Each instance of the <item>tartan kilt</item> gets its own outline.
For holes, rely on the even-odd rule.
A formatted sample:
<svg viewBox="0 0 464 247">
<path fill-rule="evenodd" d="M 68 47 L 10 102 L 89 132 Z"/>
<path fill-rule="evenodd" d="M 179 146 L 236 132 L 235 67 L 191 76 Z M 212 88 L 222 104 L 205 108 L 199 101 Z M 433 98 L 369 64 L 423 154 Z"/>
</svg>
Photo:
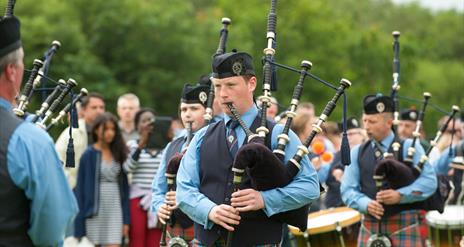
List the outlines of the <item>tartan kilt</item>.
<svg viewBox="0 0 464 247">
<path fill-rule="evenodd" d="M 415 247 L 419 247 L 423 246 L 423 240 L 420 233 L 420 224 L 421 222 L 418 210 L 408 210 L 395 215 L 391 216 L 386 219 L 382 219 L 382 233 L 387 235 L 390 239 L 393 247 L 401 247 L 406 246 Z M 358 237 L 358 246 L 361 247 L 367 246 L 367 243 L 370 236 L 378 232 L 378 220 L 369 215 L 363 215 L 362 223 Z"/>
<path fill-rule="evenodd" d="M 170 239 L 174 237 L 179 237 L 183 239 L 188 243 L 190 243 L 194 238 L 194 229 L 193 225 L 190 227 L 185 229 L 180 226 L 179 224 L 175 224 L 172 228 L 170 225 L 168 225 L 167 230 L 169 234 L 168 234 L 166 238 L 168 243 Z"/>
</svg>

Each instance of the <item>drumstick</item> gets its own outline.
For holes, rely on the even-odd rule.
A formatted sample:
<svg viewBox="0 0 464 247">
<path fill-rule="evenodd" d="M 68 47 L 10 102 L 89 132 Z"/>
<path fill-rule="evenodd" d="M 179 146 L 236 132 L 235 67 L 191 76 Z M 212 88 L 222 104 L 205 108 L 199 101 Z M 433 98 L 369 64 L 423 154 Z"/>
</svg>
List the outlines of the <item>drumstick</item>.
<svg viewBox="0 0 464 247">
<path fill-rule="evenodd" d="M 342 231 L 342 227 L 339 221 L 337 221 L 336 224 L 336 231 L 340 241 L 341 247 L 345 247 L 345 245 L 343 235 L 341 231 Z"/>
<path fill-rule="evenodd" d="M 309 236 L 309 235 L 308 231 L 305 231 L 303 235 L 304 238 L 306 242 L 306 246 L 309 247 L 311 247 Z"/>
</svg>

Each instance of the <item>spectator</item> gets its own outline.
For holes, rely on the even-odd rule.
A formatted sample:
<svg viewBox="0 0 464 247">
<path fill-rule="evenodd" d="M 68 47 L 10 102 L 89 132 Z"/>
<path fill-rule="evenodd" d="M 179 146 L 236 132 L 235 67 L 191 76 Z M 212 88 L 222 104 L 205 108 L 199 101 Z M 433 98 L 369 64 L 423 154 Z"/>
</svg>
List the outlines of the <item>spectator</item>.
<svg viewBox="0 0 464 247">
<path fill-rule="evenodd" d="M 89 146 L 81 157 L 76 188 L 75 191 L 80 210 L 75 221 L 75 237 L 79 238 L 86 236 L 94 245 L 115 245 L 119 246 L 122 242 L 122 237 L 128 237 L 130 220 L 129 217 L 129 191 L 127 175 L 122 169 L 122 165 L 126 159 L 128 151 L 123 139 L 115 117 L 110 113 L 105 113 L 98 116 L 92 129 L 92 135 L 95 143 Z"/>
<path fill-rule="evenodd" d="M 119 119 L 118 123 L 121 130 L 125 142 L 138 139 L 139 138 L 138 133 L 134 124 L 134 119 L 136 112 L 138 112 L 140 107 L 140 103 L 138 98 L 135 94 L 129 93 L 123 95 L 118 98 L 117 107 L 117 112 Z"/>
<path fill-rule="evenodd" d="M 72 129 L 73 145 L 74 143 L 75 160 L 76 168 L 65 168 L 65 173 L 71 188 L 75 188 L 77 173 L 81 157 L 88 145 L 92 143 L 92 136 L 90 132 L 92 124 L 96 117 L 105 111 L 105 105 L 103 97 L 101 94 L 93 92 L 82 99 L 78 115 L 80 117 L 78 121 L 79 127 Z M 55 144 L 55 147 L 62 162 L 66 162 L 66 152 L 69 140 L 69 126 L 60 134 Z"/>
</svg>

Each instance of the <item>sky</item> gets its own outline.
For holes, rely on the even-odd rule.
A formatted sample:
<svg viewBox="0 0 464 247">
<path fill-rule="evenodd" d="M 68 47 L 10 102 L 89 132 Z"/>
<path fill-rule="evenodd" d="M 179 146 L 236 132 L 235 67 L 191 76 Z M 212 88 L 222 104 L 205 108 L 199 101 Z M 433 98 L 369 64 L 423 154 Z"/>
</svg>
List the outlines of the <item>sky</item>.
<svg viewBox="0 0 464 247">
<path fill-rule="evenodd" d="M 401 4 L 402 3 L 417 2 L 421 5 L 436 11 L 443 10 L 455 9 L 459 11 L 460 12 L 464 12 L 464 0 L 392 0 L 393 2 Z"/>
</svg>

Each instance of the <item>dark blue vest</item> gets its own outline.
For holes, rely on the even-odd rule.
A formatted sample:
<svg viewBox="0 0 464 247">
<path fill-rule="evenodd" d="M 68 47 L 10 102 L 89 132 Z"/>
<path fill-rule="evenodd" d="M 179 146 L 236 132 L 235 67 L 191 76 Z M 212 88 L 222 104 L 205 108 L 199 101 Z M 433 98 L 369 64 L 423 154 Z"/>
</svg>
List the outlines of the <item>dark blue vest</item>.
<svg viewBox="0 0 464 247">
<path fill-rule="evenodd" d="M 453 205 L 461 203 L 461 205 L 464 201 L 459 202 L 458 200 L 461 195 L 462 191 L 462 181 L 464 177 L 463 175 L 464 171 L 460 169 L 454 169 L 454 173 L 451 179 L 452 184 L 454 184 L 454 193 L 453 191 L 454 197 L 450 198 L 448 203 L 449 205 Z M 458 156 L 464 156 L 464 141 L 461 141 L 456 147 L 456 151 L 455 155 Z M 439 185 L 440 187 L 440 182 Z"/>
<path fill-rule="evenodd" d="M 165 158 L 166 156 L 165 162 L 167 166 L 169 164 L 169 160 L 177 153 L 180 153 L 182 150 L 182 146 L 185 142 L 186 141 L 184 137 L 180 137 L 172 141 L 168 148 L 165 151 Z"/>
<path fill-rule="evenodd" d="M 230 153 L 226 141 L 226 128 L 223 120 L 209 125 L 204 137 L 200 150 L 200 192 L 206 196 L 216 204 L 230 204 L 230 197 L 233 191 L 233 174 L 232 170 L 233 158 Z M 243 213 L 241 213 L 241 220 L 239 225 L 235 227 L 234 236 L 232 246 L 237 247 L 241 247 L 262 244 L 276 244 L 281 241 L 282 229 L 282 223 L 268 218 L 262 210 Z M 225 240 L 227 239 L 227 230 L 215 224 L 211 230 L 205 230 L 203 226 L 195 223 L 195 238 L 207 246 L 211 246 L 217 240 L 221 237 Z M 251 188 L 251 182 L 246 172 L 243 177 L 240 189 Z M 250 129 L 255 132 L 260 123 L 260 117 L 256 117 Z M 268 121 L 267 125 L 271 134 L 275 123 Z M 266 144 L 270 149 L 271 145 L 271 138 L 266 138 Z"/>
<path fill-rule="evenodd" d="M 377 162 L 375 158 L 374 149 L 371 144 L 371 141 L 367 141 L 359 147 L 358 161 L 360 173 L 361 174 L 360 181 L 361 192 L 368 196 L 371 199 L 375 200 L 376 195 L 377 191 L 373 177 L 374 172 Z M 383 205 L 384 209 L 384 217 L 388 217 L 399 213 L 407 210 L 418 209 L 422 207 L 422 202 L 417 202 L 413 203 L 391 205 Z M 402 162 L 403 160 L 403 142 L 401 142 L 401 147 L 399 151 L 400 155 L 399 161 Z M 393 153 L 391 145 L 388 152 Z"/>
<path fill-rule="evenodd" d="M 191 227 L 193 225 L 193 221 L 179 209 L 173 210 L 173 214 L 170 220 L 171 220 L 171 226 L 175 225 L 177 223 L 184 229 Z M 167 149 L 165 150 L 166 156 L 165 154 L 166 159 L 165 161 L 167 166 L 169 164 L 169 160 L 177 153 L 183 152 L 182 151 L 182 147 L 186 140 L 186 138 L 182 137 L 180 137 L 171 142 L 171 143 Z"/>
<path fill-rule="evenodd" d="M 0 246 L 4 247 L 29 246 L 34 246 L 30 238 L 27 233 L 29 227 L 30 213 L 30 202 L 26 197 L 24 191 L 15 185 L 10 176 L 8 171 L 7 160 L 7 152 L 10 139 L 16 128 L 20 125 L 22 121 L 0 106 L 0 203 Z"/>
</svg>

